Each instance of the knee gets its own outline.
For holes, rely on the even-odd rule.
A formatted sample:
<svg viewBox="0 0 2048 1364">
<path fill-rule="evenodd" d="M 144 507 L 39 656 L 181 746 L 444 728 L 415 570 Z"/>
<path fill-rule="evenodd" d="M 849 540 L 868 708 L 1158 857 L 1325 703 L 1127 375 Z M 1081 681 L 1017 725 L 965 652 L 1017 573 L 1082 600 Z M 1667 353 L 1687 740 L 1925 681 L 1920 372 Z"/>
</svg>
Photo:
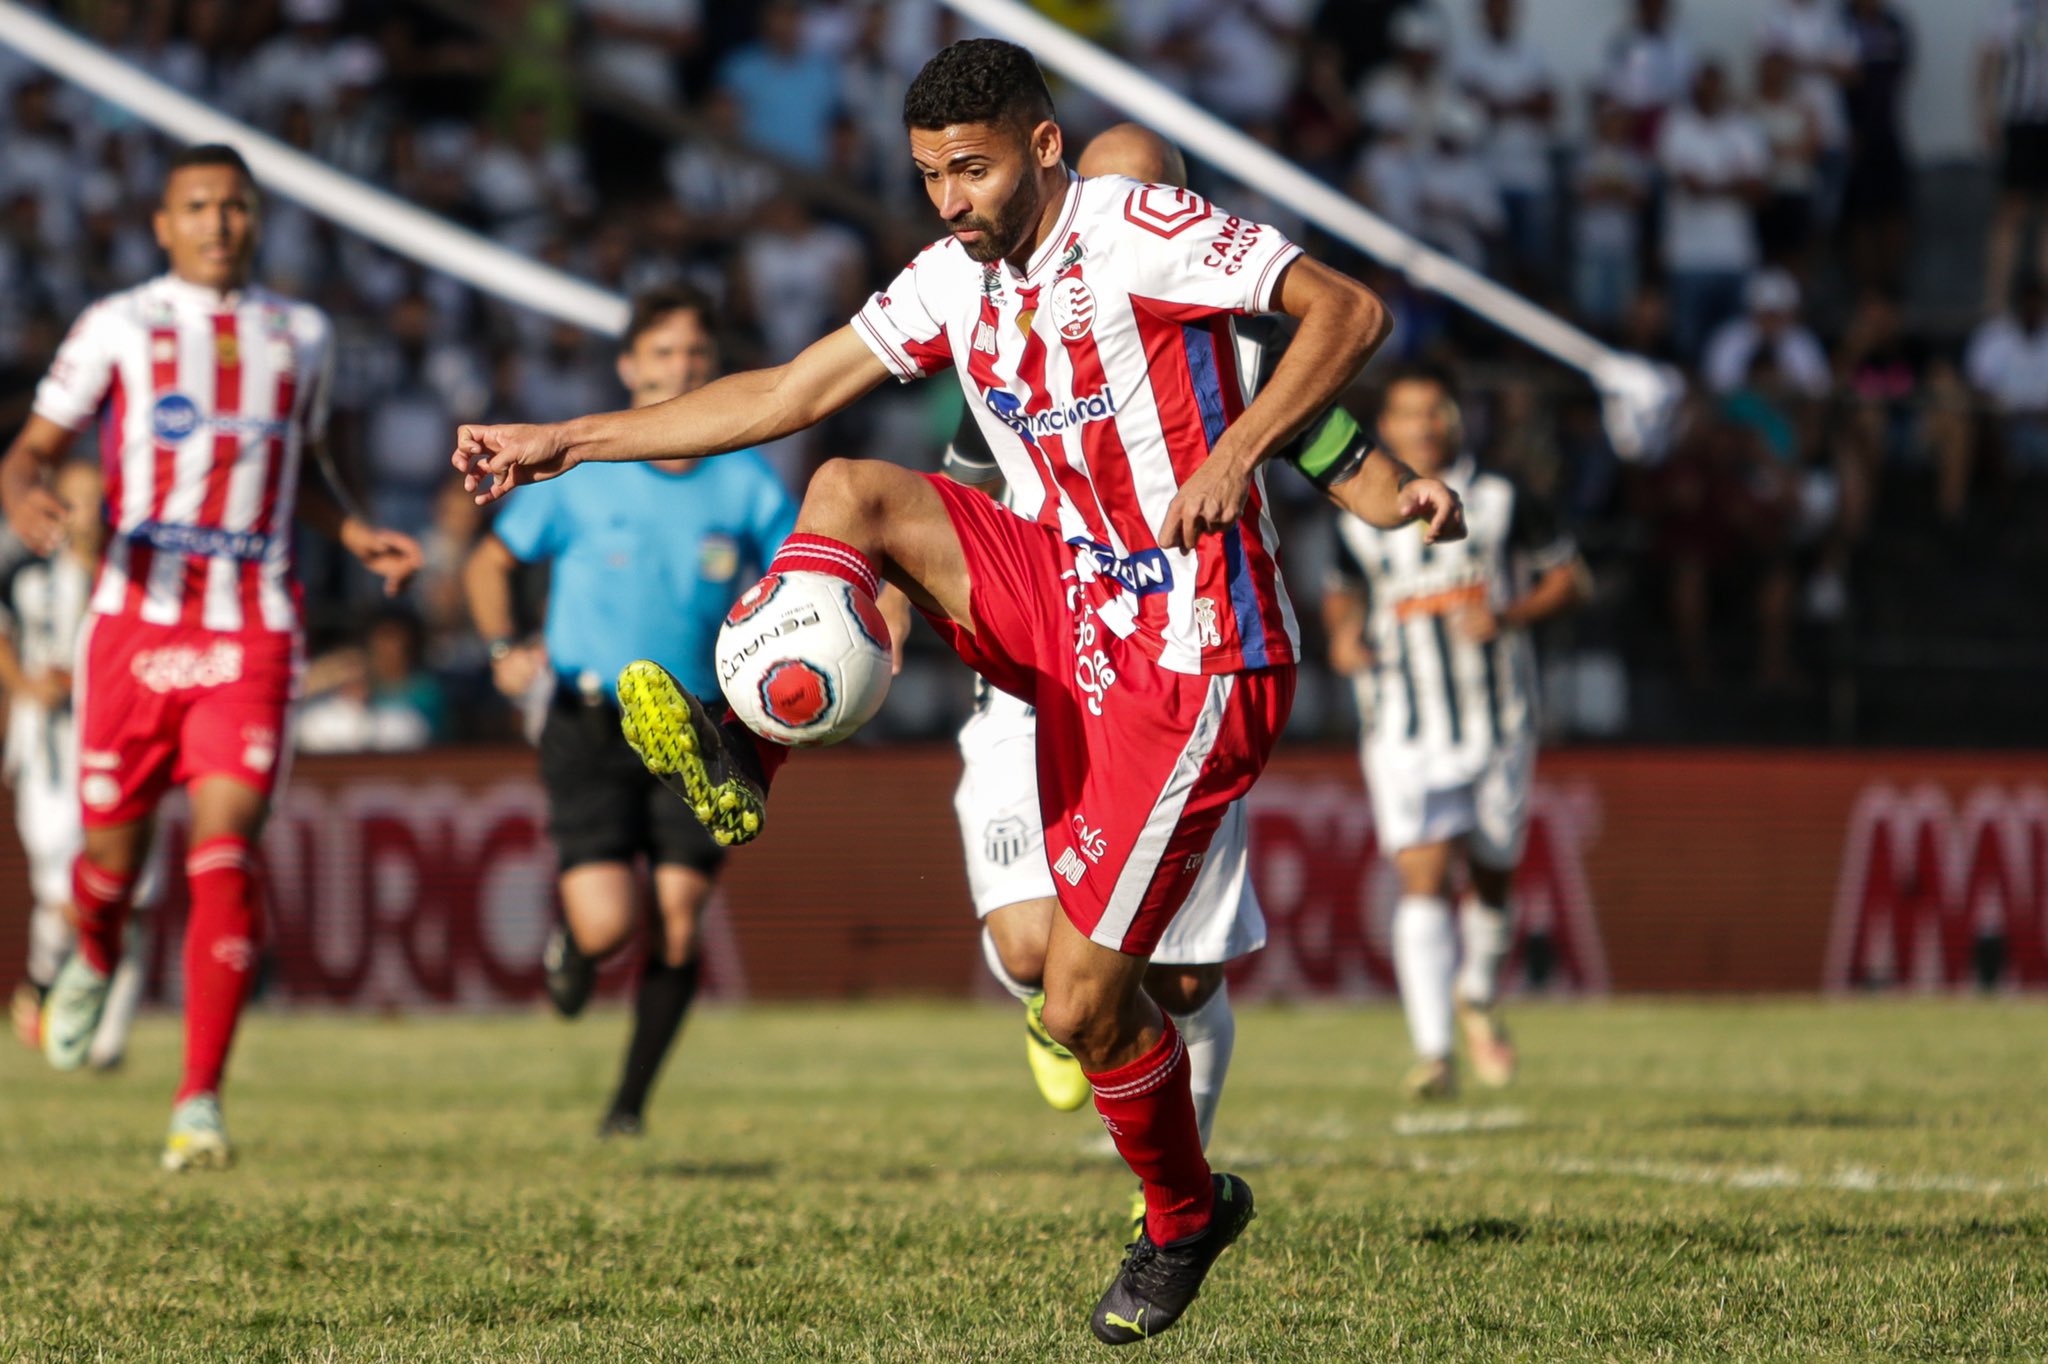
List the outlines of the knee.
<svg viewBox="0 0 2048 1364">
<path fill-rule="evenodd" d="M 872 510 L 877 500 L 874 461 L 835 456 L 823 462 L 812 476 L 804 494 L 803 509 L 807 514 L 860 515 Z"/>
<path fill-rule="evenodd" d="M 1112 1053 L 1121 1039 L 1122 1017 L 1116 1001 L 1098 992 L 1083 988 L 1055 989 L 1049 986 L 1041 1020 L 1048 1033 L 1086 1066 L 1090 1058 Z"/>
</svg>

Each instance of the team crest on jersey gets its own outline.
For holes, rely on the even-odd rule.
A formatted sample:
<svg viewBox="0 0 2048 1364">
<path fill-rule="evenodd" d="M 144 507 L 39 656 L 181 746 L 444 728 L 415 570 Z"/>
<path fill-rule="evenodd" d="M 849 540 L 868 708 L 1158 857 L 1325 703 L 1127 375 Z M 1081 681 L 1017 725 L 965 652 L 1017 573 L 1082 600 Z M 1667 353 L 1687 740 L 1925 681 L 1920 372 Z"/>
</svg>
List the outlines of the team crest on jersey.
<svg viewBox="0 0 2048 1364">
<path fill-rule="evenodd" d="M 768 668 L 759 682 L 759 696 L 765 713 L 775 721 L 792 729 L 802 729 L 816 724 L 825 717 L 832 705 L 832 688 L 830 678 L 814 665 L 799 659 L 785 659 Z"/>
<path fill-rule="evenodd" d="M 225 368 L 233 368 L 239 364 L 239 345 L 235 334 L 223 332 L 216 335 L 216 354 L 219 365 Z"/>
<path fill-rule="evenodd" d="M 739 568 L 740 554 L 738 543 L 731 537 L 721 534 L 709 534 L 699 544 L 699 577 L 706 582 L 727 582 L 735 576 Z"/>
<path fill-rule="evenodd" d="M 984 832 L 984 854 L 988 861 L 1002 867 L 1008 867 L 1027 852 L 1032 843 L 1032 826 L 1019 816 L 1007 816 L 987 822 Z"/>
<path fill-rule="evenodd" d="M 166 443 L 177 443 L 189 437 L 200 425 L 200 413 L 197 404 L 185 394 L 171 392 L 158 398 L 152 409 L 152 428 L 157 440 Z"/>
<path fill-rule="evenodd" d="M 779 574 L 768 574 L 742 594 L 730 610 L 726 618 L 726 625 L 737 625 L 751 618 L 771 601 L 779 590 L 781 580 Z"/>
<path fill-rule="evenodd" d="M 1069 341 L 1079 341 L 1090 333 L 1096 313 L 1096 299 L 1090 287 L 1076 275 L 1060 279 L 1054 287 L 1051 300 L 1054 322 L 1062 337 Z"/>
</svg>

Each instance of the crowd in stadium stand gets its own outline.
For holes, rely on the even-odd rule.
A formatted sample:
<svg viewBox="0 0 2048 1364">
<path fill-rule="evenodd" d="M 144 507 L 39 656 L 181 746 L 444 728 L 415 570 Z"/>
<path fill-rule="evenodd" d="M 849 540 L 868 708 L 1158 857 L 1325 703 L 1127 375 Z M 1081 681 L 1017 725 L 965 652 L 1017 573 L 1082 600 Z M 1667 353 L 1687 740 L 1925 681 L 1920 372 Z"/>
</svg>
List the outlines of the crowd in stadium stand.
<svg viewBox="0 0 2048 1364">
<path fill-rule="evenodd" d="M 1869 723 L 1840 714 L 1839 678 L 1857 672 L 1876 619 L 1888 647 L 1932 628 L 1905 608 L 1866 610 L 1873 559 L 2022 540 L 2043 569 L 2033 491 L 2048 474 L 2048 322 L 2030 213 L 2048 203 L 2048 42 L 2022 0 L 1984 37 L 1985 153 L 1970 175 L 1983 204 L 1967 309 L 1926 306 L 1909 275 L 1921 231 L 1902 102 L 1916 57 L 1912 26 L 1887 0 L 1773 0 L 1743 62 L 1704 57 L 1689 35 L 1683 0 L 1614 0 L 1603 73 L 1590 89 L 1564 86 L 1511 0 L 1482 0 L 1477 28 L 1461 32 L 1429 5 L 1299 0 L 1040 0 L 1039 10 L 1122 53 L 1430 244 L 1509 283 L 1625 348 L 1683 366 L 1695 381 L 1669 458 L 1642 468 L 1616 460 L 1584 383 L 1322 236 L 1285 205 L 1210 179 L 1198 187 L 1286 229 L 1384 292 L 1400 322 L 1388 354 L 1449 360 L 1465 380 L 1474 448 L 1557 502 L 1587 548 L 1600 584 L 1595 610 L 1550 646 L 1554 728 L 1571 734 L 1856 737 Z M 739 6 L 668 0 L 82 0 L 45 8 L 161 79 L 427 208 L 620 292 L 680 278 L 711 289 L 727 310 L 728 366 L 778 362 L 844 319 L 932 229 L 901 147 L 900 92 L 927 54 L 965 30 L 937 4 L 825 0 Z M 369 588 L 317 549 L 306 565 L 315 627 L 336 649 L 315 672 L 307 741 L 331 748 L 397 746 L 511 730 L 491 698 L 457 577 L 482 522 L 448 477 L 449 433 L 460 420 L 546 420 L 619 403 L 607 345 L 573 327 L 506 307 L 278 199 L 267 206 L 260 277 L 328 308 L 340 326 L 335 429 L 344 472 L 383 518 L 423 536 L 430 568 L 405 609 L 360 632 Z M 147 222 L 166 144 L 133 116 L 64 85 L 0 46 L 0 405 L 12 430 L 65 325 L 89 301 L 159 269 Z M 949 384 L 871 402 L 858 417 L 771 453 L 793 482 L 827 449 L 932 466 L 958 406 Z M 1328 527 L 1307 489 L 1277 482 L 1299 602 L 1317 597 Z M 943 733 L 950 685 L 910 679 L 898 729 Z M 1297 728 L 1337 734 L 1347 724 L 1334 688 L 1305 687 Z M 1078 89 L 1057 88 L 1071 137 L 1117 117 Z"/>
</svg>

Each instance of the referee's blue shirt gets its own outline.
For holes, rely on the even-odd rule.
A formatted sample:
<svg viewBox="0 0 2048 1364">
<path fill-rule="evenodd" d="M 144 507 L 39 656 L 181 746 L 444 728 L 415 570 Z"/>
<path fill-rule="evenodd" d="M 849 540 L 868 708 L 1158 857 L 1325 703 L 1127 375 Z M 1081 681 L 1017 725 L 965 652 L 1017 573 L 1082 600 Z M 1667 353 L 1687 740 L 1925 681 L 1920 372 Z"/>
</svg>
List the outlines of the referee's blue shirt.
<svg viewBox="0 0 2048 1364">
<path fill-rule="evenodd" d="M 636 658 L 653 658 L 699 695 L 717 697 L 714 640 L 732 601 L 762 572 L 794 525 L 797 508 L 766 462 L 751 449 L 702 460 L 680 475 L 643 463 L 587 464 L 568 475 L 518 490 L 492 525 L 492 531 L 522 562 L 553 561 L 544 641 L 554 670 L 571 681 L 594 673 L 613 696 L 620 668 Z"/>
</svg>

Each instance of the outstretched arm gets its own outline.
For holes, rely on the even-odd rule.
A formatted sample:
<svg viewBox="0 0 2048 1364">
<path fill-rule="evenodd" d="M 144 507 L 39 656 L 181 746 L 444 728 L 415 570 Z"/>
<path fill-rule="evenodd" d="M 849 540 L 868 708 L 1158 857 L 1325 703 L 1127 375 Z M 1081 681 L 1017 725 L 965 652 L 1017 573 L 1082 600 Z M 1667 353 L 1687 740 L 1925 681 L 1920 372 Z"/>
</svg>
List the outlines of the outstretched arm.
<svg viewBox="0 0 2048 1364">
<path fill-rule="evenodd" d="M 892 375 L 849 325 L 828 335 L 782 366 L 733 374 L 672 400 L 644 408 L 591 415 L 549 425 L 460 426 L 452 461 L 480 505 L 498 499 L 517 486 L 553 478 L 584 462 L 616 462 L 711 456 L 775 440 L 811 426 L 845 408 Z"/>
<path fill-rule="evenodd" d="M 420 545 L 408 535 L 375 526 L 345 507 L 323 477 L 301 477 L 294 511 L 299 521 L 343 546 L 373 573 L 383 579 L 387 596 L 396 596 L 425 561 Z M 323 472 L 331 468 L 323 444 L 316 443 L 313 450 L 315 466 Z"/>
<path fill-rule="evenodd" d="M 5 518 L 17 537 L 36 555 L 50 555 L 62 544 L 65 531 L 65 506 L 48 485 L 50 476 L 70 448 L 76 433 L 40 415 L 31 415 L 0 463 L 0 504 L 4 504 Z"/>
</svg>

